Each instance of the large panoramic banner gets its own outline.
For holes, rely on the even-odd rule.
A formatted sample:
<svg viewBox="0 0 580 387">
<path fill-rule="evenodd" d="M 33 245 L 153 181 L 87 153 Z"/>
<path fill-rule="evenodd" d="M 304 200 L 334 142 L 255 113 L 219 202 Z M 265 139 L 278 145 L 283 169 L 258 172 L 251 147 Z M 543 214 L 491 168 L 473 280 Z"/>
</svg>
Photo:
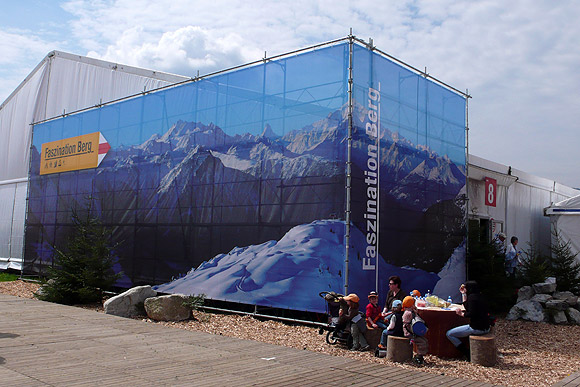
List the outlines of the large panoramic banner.
<svg viewBox="0 0 580 387">
<path fill-rule="evenodd" d="M 352 190 L 347 196 L 349 128 L 349 43 L 343 43 L 226 73 L 35 125 L 34 129 L 25 248 L 25 271 L 41 272 L 54 261 L 53 247 L 63 247 L 72 227 L 71 214 L 92 200 L 101 221 L 112 230 L 120 288 L 148 284 L 165 293 L 204 294 L 211 299 L 280 308 L 322 312 L 326 307 L 318 292 L 327 291 L 364 293 L 377 289 L 384 300 L 388 275 L 401 275 L 404 288 L 441 289 L 447 295 L 465 275 L 465 208 L 462 203 L 465 186 L 465 99 L 358 45 L 353 45 Z M 348 210 L 352 219 L 346 224 Z"/>
</svg>

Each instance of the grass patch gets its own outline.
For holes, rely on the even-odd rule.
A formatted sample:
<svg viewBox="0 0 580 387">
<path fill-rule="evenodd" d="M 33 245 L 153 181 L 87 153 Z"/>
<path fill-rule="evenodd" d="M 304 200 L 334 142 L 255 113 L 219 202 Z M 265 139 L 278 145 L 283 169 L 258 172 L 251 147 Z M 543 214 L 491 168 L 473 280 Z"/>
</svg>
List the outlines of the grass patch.
<svg viewBox="0 0 580 387">
<path fill-rule="evenodd" d="M 5 282 L 18 280 L 20 277 L 20 275 L 11 273 L 1 272 L 0 275 L 0 282 Z"/>
</svg>

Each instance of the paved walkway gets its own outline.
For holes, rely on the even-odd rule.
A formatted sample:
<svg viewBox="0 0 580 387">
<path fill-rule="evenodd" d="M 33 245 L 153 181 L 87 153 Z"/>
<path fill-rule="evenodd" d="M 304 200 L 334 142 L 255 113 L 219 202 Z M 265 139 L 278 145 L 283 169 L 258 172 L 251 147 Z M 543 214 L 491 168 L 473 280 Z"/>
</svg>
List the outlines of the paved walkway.
<svg viewBox="0 0 580 387">
<path fill-rule="evenodd" d="M 580 386 L 580 371 L 573 374 L 572 374 L 561 381 L 555 384 L 554 387 L 575 387 Z"/>
<path fill-rule="evenodd" d="M 239 386 L 293 385 L 364 386 L 490 386 L 484 383 L 392 367 L 274 345 L 170 328 L 135 320 L 116 317 L 83 309 L 4 295 L 0 295 L 0 385 L 13 386 L 116 386 L 120 385 L 191 386 L 223 385 L 229 383 Z M 568 387 L 576 384 L 560 384 Z"/>
</svg>

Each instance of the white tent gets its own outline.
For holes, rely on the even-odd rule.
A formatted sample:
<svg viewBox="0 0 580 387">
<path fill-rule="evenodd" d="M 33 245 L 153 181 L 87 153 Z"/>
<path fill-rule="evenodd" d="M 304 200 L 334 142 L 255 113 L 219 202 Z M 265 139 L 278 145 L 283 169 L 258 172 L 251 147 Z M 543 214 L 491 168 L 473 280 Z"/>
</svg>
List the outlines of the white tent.
<svg viewBox="0 0 580 387">
<path fill-rule="evenodd" d="M 169 74 L 122 65 L 52 50 L 0 106 L 0 195 L 0 269 L 21 269 L 22 258 L 30 148 L 32 132 L 31 124 L 36 122 L 82 109 L 97 106 L 102 103 L 188 80 L 187 77 Z"/>
<path fill-rule="evenodd" d="M 550 217 L 552 225 L 558 232 L 565 242 L 569 241 L 572 253 L 578 253 L 579 255 L 576 259 L 580 260 L 580 195 L 562 201 L 557 203 L 556 203 L 545 209 L 545 214 Z"/>
<path fill-rule="evenodd" d="M 531 243 L 542 253 L 547 253 L 551 242 L 550 233 L 550 220 L 544 216 L 544 209 L 552 203 L 563 201 L 580 194 L 579 190 L 564 185 L 552 180 L 530 174 L 512 167 L 478 157 L 474 155 L 469 155 L 468 166 L 468 194 L 469 198 L 468 211 L 470 221 L 478 221 L 480 225 L 489 227 L 488 235 L 490 239 L 499 232 L 504 232 L 508 237 L 508 241 L 513 236 L 517 236 L 522 250 L 526 250 Z M 496 202 L 495 206 L 486 205 L 485 196 L 486 196 L 485 177 L 495 179 L 497 183 Z"/>
</svg>

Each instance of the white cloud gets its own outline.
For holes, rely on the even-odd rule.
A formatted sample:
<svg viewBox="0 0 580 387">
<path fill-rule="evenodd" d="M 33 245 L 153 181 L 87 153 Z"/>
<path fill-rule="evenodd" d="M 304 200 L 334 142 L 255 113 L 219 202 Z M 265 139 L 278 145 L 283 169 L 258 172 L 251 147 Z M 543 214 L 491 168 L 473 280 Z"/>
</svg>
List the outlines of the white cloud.
<svg viewBox="0 0 580 387">
<path fill-rule="evenodd" d="M 0 57 L 0 65 L 5 66 L 13 66 L 24 63 L 30 56 L 38 56 L 42 57 L 51 51 L 52 42 L 47 42 L 36 36 L 28 30 L 0 30 L 0 46 L 2 50 L 2 54 Z"/>
<path fill-rule="evenodd" d="M 120 38 L 112 45 L 108 47 L 106 53 L 102 56 L 93 51 L 88 55 L 111 61 L 192 76 L 199 70 L 201 75 L 233 66 L 249 61 L 242 54 L 242 40 L 240 36 L 232 33 L 221 36 L 217 35 L 215 31 L 208 31 L 200 27 L 186 26 L 173 31 L 169 31 L 162 34 L 158 41 L 145 41 L 144 37 L 145 33 L 143 27 L 136 27 L 126 30 Z"/>
<path fill-rule="evenodd" d="M 0 101 L 1 104 L 26 77 L 34 67 L 39 62 L 51 51 L 53 50 L 58 43 L 43 40 L 32 31 L 22 29 L 18 30 L 14 29 L 0 29 L 0 51 L 3 53 L 0 56 Z"/>
</svg>

